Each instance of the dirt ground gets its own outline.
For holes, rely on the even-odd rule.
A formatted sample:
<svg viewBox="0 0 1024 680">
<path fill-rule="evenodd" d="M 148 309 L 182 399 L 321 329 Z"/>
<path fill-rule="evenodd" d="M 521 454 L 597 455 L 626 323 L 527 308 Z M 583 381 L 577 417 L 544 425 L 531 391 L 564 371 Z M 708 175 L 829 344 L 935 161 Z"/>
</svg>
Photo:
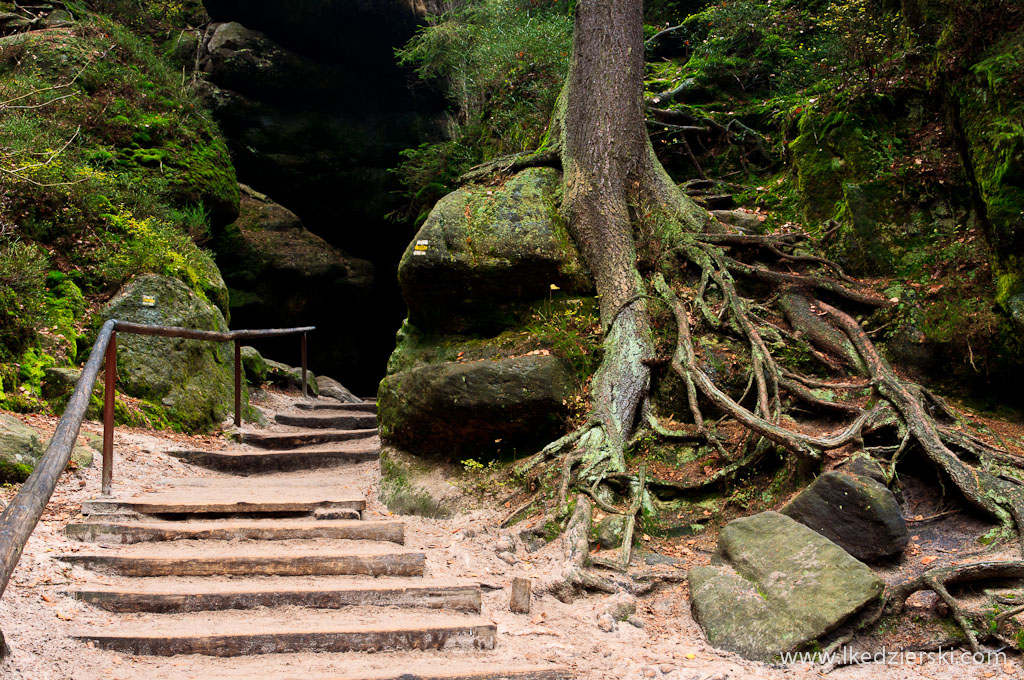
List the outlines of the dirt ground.
<svg viewBox="0 0 1024 680">
<path fill-rule="evenodd" d="M 826 676 L 817 665 L 805 664 L 780 668 L 750 661 L 710 648 L 692 617 L 685 584 L 664 586 L 639 600 L 637 614 L 641 627 L 624 622 L 611 632 L 600 630 L 597 619 L 608 597 L 594 594 L 568 605 L 539 592 L 544 582 L 557 578 L 562 568 L 559 540 L 531 554 L 519 542 L 513 565 L 499 558 L 495 546 L 500 536 L 513 533 L 498 527 L 505 513 L 475 509 L 450 519 L 402 518 L 406 523 L 406 548 L 427 552 L 427 574 L 433 578 L 457 577 L 479 580 L 485 587 L 483 616 L 499 626 L 498 648 L 492 652 L 434 653 L 441 658 L 465 665 L 489 658 L 502 663 L 554 662 L 570 666 L 581 680 L 663 678 L 674 680 L 738 680 L 746 678 L 930 679 L 1024 678 L 1020 657 L 1011 654 L 1003 664 L 960 663 L 958 658 L 923 660 L 905 657 L 890 663 L 871 663 L 839 667 Z M 13 653 L 0 663 L 0 678 L 15 680 L 84 680 L 171 677 L 311 677 L 308 668 L 339 674 L 348 667 L 330 654 L 275 655 L 273 669 L 291 668 L 291 675 L 267 670 L 267 659 L 251 658 L 236 661 L 195 656 L 160 659 L 133 657 L 88 647 L 70 636 L 77 628 L 109 620 L 112 616 L 61 594 L 66 587 L 101 579 L 91 573 L 61 564 L 53 556 L 84 548 L 64 536 L 64 525 L 78 516 L 81 501 L 99 496 L 99 455 L 92 466 L 65 473 L 0 602 L 0 625 Z M 170 477 L 219 475 L 168 456 L 166 451 L 188 447 L 226 446 L 216 437 L 194 438 L 172 433 L 119 428 L 116 434 L 115 492 L 145 490 Z M 366 463 L 318 471 L 319 476 L 344 476 L 346 483 L 367 493 L 367 519 L 391 515 L 379 500 L 379 464 Z M 530 615 L 512 614 L 508 607 L 510 582 L 519 575 L 535 581 L 534 605 Z M 691 549 L 677 565 L 657 568 L 677 572 L 710 559 L 707 550 Z M 53 431 L 57 418 L 19 416 L 32 426 Z M 273 394 L 257 405 L 271 413 L 286 402 Z M 100 423 L 85 423 L 83 432 L 100 433 Z M 2 489 L 4 499 L 12 498 L 15 489 Z M 387 662 L 387 655 L 375 655 L 378 661 Z M 928 539 L 919 531 L 917 544 Z"/>
</svg>

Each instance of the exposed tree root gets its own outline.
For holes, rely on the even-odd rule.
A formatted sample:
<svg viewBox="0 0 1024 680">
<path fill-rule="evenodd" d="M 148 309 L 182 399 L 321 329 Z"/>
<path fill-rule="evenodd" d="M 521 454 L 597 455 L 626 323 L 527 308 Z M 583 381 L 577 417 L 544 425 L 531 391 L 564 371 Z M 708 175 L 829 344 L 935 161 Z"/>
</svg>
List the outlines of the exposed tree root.
<svg viewBox="0 0 1024 680">
<path fill-rule="evenodd" d="M 892 441 L 872 441 L 871 450 L 889 455 L 890 475 L 908 447 L 918 447 L 968 501 L 1020 534 L 1024 525 L 1024 486 L 998 466 L 1024 467 L 1006 452 L 955 426 L 961 419 L 933 393 L 900 378 L 881 356 L 857 320 L 834 304 L 868 312 L 892 306 L 888 299 L 844 274 L 837 263 L 799 248 L 815 244 L 804 234 L 755 235 L 719 233 L 725 229 L 681 192 L 658 162 L 650 142 L 642 98 L 643 54 L 627 47 L 642 40 L 642 16 L 639 4 L 598 0 L 577 6 L 574 54 L 566 87 L 553 115 L 547 147 L 538 152 L 499 160 L 470 172 L 469 179 L 536 165 L 561 163 L 564 187 L 562 213 L 597 286 L 603 337 L 603 359 L 591 382 L 591 411 L 586 424 L 518 466 L 524 474 L 559 456 L 557 498 L 548 520 L 564 521 L 565 571 L 550 591 L 567 602 L 585 589 L 612 592 L 623 583 L 587 572 L 592 504 L 612 513 L 625 503 L 629 530 L 651 484 L 682 491 L 706 488 L 753 466 L 769 450 L 786 452 L 813 463 L 824 459 L 826 452 L 852 445 L 865 450 L 864 434 L 875 433 Z M 671 439 L 695 439 L 718 451 L 724 466 L 701 479 L 672 482 L 629 473 L 625 453 L 640 431 Z M 649 395 L 652 371 L 666 370 L 657 354 L 652 304 L 665 304 L 674 320 L 675 344 L 667 367 L 683 380 L 689 417 L 684 430 L 664 427 L 655 417 Z M 694 330 L 734 339 L 738 363 L 749 366 L 746 390 L 737 398 L 715 382 L 703 345 L 694 342 Z M 736 120 L 725 127 L 707 119 L 686 120 L 656 109 L 662 125 L 708 129 L 743 147 L 745 155 L 758 152 L 759 137 Z M 845 424 L 827 432 L 820 420 L 801 424 L 792 418 L 799 409 L 846 418 Z M 726 419 L 747 432 L 730 456 L 719 432 Z M 801 360 L 810 355 L 821 365 L 821 375 L 807 375 Z M 633 542 L 628 539 L 619 561 L 608 566 L 627 569 Z M 934 574 L 928 585 L 945 598 L 946 581 Z M 682 129 L 696 140 L 705 132 Z"/>
<path fill-rule="evenodd" d="M 618 587 L 609 581 L 593 574 L 585 569 L 589 562 L 589 540 L 592 517 L 592 507 L 588 498 L 581 494 L 576 497 L 575 509 L 562 536 L 566 566 L 558 580 L 548 586 L 549 591 L 559 600 L 567 603 L 572 602 L 584 589 L 608 593 L 618 592 Z"/>
<path fill-rule="evenodd" d="M 1001 625 L 1024 610 L 1023 606 L 1003 612 L 994 618 L 994 628 L 972 615 L 949 593 L 948 586 L 956 584 L 997 579 L 1024 579 L 1024 561 L 986 561 L 969 564 L 931 569 L 889 591 L 887 599 L 886 609 L 891 612 L 898 612 L 903 608 L 910 595 L 921 590 L 933 590 L 949 608 L 955 620 L 965 635 L 972 652 L 979 652 L 981 648 L 978 633 L 1004 641 L 999 634 Z"/>
</svg>

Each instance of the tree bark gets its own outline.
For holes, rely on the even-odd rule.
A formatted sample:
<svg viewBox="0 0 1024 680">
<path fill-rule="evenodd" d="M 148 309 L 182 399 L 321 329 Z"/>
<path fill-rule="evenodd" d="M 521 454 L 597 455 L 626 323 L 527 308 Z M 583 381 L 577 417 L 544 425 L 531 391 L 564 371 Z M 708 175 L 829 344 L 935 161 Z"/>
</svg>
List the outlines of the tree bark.
<svg viewBox="0 0 1024 680">
<path fill-rule="evenodd" d="M 624 469 L 623 450 L 634 430 L 640 405 L 646 397 L 651 373 L 645 362 L 653 358 L 654 350 L 647 309 L 647 292 L 636 264 L 636 222 L 653 212 L 673 214 L 692 225 L 706 223 L 706 218 L 675 186 L 656 159 L 646 129 L 643 99 L 643 65 L 642 0 L 580 0 L 576 8 L 573 57 L 567 84 L 554 127 L 560 135 L 565 187 L 563 209 L 572 235 L 589 266 L 600 298 L 600 314 L 605 336 L 605 356 L 592 384 L 593 415 L 599 426 L 585 436 L 581 446 L 611 459 L 610 472 Z"/>
</svg>

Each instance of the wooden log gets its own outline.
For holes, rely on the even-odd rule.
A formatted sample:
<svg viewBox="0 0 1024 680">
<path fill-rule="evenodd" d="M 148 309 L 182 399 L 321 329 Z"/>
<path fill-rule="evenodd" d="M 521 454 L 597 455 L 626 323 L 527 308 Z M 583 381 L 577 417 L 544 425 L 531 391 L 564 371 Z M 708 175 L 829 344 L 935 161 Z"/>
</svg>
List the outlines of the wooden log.
<svg viewBox="0 0 1024 680">
<path fill-rule="evenodd" d="M 526 614 L 530 613 L 531 608 L 532 588 L 532 580 L 527 578 L 515 577 L 512 583 L 512 590 L 510 604 L 510 610 L 515 613 Z"/>
</svg>

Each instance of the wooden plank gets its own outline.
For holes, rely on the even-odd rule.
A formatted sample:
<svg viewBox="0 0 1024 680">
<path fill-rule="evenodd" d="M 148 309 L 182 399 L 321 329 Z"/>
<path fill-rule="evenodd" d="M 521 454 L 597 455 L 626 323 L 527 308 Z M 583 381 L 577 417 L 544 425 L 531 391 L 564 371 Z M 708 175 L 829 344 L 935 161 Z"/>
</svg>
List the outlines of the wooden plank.
<svg viewBox="0 0 1024 680">
<path fill-rule="evenodd" d="M 330 500 L 260 500 L 256 501 L 234 500 L 205 500 L 184 495 L 176 497 L 171 493 L 153 494 L 151 498 L 140 497 L 120 499 L 96 499 L 82 502 L 82 514 L 89 515 L 119 513 L 136 513 L 153 515 L 166 514 L 227 514 L 312 513 L 319 509 L 349 509 L 361 512 L 365 509 L 366 501 L 361 498 Z"/>
<path fill-rule="evenodd" d="M 404 523 L 397 521 L 319 520 L 286 521 L 262 520 L 245 521 L 231 520 L 222 522 L 129 522 L 95 521 L 69 523 L 66 527 L 66 535 L 73 540 L 108 543 L 127 544 L 155 541 L 198 540 L 231 540 L 235 539 L 254 540 L 321 539 L 374 540 L 404 544 Z"/>
<path fill-rule="evenodd" d="M 447 672 L 443 670 L 419 670 L 370 674 L 347 675 L 343 677 L 332 678 L 329 680 L 571 680 L 574 676 L 569 668 L 562 666 L 552 667 L 520 668 L 502 668 L 482 669 L 466 672 Z M 297 677 L 290 680 L 305 680 Z"/>
<path fill-rule="evenodd" d="M 288 426 L 327 429 L 342 429 L 377 428 L 377 422 L 376 415 L 372 413 L 329 413 L 296 414 L 292 413 L 279 413 L 274 417 L 277 423 Z"/>
<path fill-rule="evenodd" d="M 355 447 L 348 449 L 307 451 L 303 450 L 235 451 L 168 451 L 170 455 L 177 457 L 199 466 L 222 471 L 273 472 L 301 470 L 379 460 L 380 450 L 379 442 L 374 438 L 370 438 L 365 447 Z"/>
<path fill-rule="evenodd" d="M 448 624 L 439 623 L 421 627 L 386 626 L 328 630 L 274 633 L 262 632 L 203 635 L 176 635 L 169 631 L 165 634 L 153 635 L 82 634 L 74 637 L 84 641 L 91 641 L 98 647 L 123 653 L 165 656 L 192 654 L 226 657 L 276 653 L 309 652 L 366 652 L 419 649 L 494 649 L 496 630 L 495 624 L 481 622 L 453 623 Z"/>
<path fill-rule="evenodd" d="M 532 593 L 532 580 L 527 578 L 515 577 L 512 583 L 512 592 L 510 602 L 510 610 L 515 613 L 526 614 L 530 613 Z"/>
<path fill-rule="evenodd" d="M 345 588 L 313 588 L 215 589 L 203 590 L 200 583 L 190 592 L 165 592 L 140 589 L 67 590 L 65 594 L 108 611 L 121 612 L 177 613 L 264 607 L 297 606 L 321 609 L 337 609 L 353 606 L 386 606 L 409 607 L 479 613 L 481 609 L 481 592 L 478 586 L 436 586 L 427 584 L 401 587 L 355 585 Z"/>
<path fill-rule="evenodd" d="M 59 560 L 101 572 L 140 577 L 169 576 L 267 575 L 273 576 L 336 575 L 402 576 L 422 576 L 424 572 L 425 554 L 416 552 L 402 553 L 253 556 L 209 555 L 207 551 L 202 554 L 185 554 L 181 556 L 160 556 L 75 553 L 57 556 Z"/>
<path fill-rule="evenodd" d="M 296 448 L 326 443 L 332 443 L 372 437 L 377 435 L 376 427 L 365 429 L 343 430 L 326 430 L 288 433 L 270 432 L 241 432 L 238 436 L 242 443 L 257 447 L 271 449 Z"/>
</svg>

